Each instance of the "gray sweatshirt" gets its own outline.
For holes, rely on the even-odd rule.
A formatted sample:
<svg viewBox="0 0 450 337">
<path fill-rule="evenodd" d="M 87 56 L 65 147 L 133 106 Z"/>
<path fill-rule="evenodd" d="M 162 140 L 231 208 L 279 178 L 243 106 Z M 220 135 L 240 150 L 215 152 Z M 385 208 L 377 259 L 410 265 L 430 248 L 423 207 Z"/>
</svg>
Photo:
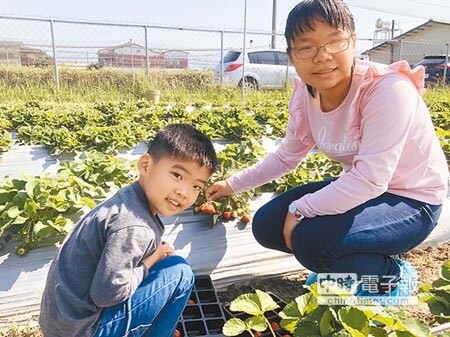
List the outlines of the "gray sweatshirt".
<svg viewBox="0 0 450 337">
<path fill-rule="evenodd" d="M 144 192 L 137 181 L 119 191 L 93 209 L 78 222 L 59 250 L 49 269 L 45 288 L 42 299 L 39 323 L 45 337 L 86 337 L 94 335 L 103 308 L 110 307 L 126 300 L 131 297 L 148 272 L 141 260 L 153 253 L 160 243 L 165 228 L 159 218 L 151 213 Z"/>
</svg>

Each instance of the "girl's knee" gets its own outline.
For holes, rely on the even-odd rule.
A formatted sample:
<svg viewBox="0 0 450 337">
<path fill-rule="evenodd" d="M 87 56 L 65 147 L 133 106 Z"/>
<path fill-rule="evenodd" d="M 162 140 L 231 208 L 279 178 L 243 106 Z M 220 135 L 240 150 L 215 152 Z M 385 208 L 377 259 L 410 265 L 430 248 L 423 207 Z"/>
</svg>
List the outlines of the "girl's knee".
<svg viewBox="0 0 450 337">
<path fill-rule="evenodd" d="M 299 233 L 300 231 L 296 230 L 298 231 L 294 231 L 292 239 L 292 249 L 295 256 L 298 261 L 306 268 L 315 272 L 320 272 L 324 270 L 324 261 L 327 261 L 326 253 L 326 249 L 323 244 L 319 244 L 319 242 L 314 242 L 314 240 L 308 240 L 309 236 L 304 233 Z"/>
<path fill-rule="evenodd" d="M 255 239 L 258 243 L 264 247 L 272 249 L 277 249 L 277 245 L 274 239 L 275 236 L 279 236 L 273 231 L 277 231 L 275 227 L 267 222 L 267 218 L 263 216 L 263 212 L 257 211 L 254 216 L 252 222 L 252 232 Z"/>
</svg>

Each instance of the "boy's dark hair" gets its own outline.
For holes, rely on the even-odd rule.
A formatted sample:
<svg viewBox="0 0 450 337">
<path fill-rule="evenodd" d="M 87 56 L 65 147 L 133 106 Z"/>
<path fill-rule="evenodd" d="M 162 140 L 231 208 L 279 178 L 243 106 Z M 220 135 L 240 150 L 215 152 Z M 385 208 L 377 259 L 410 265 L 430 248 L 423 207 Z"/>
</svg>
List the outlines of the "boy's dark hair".
<svg viewBox="0 0 450 337">
<path fill-rule="evenodd" d="M 189 124 L 169 124 L 158 131 L 155 137 L 152 141 L 147 152 L 151 155 L 154 160 L 157 161 L 164 157 L 170 157 L 197 162 L 202 166 L 209 168 L 211 175 L 217 168 L 217 159 L 215 150 L 209 138 Z"/>
<path fill-rule="evenodd" d="M 288 16 L 285 29 L 285 36 L 288 47 L 290 46 L 295 36 L 302 34 L 307 31 L 313 30 L 313 24 L 315 20 L 321 20 L 336 28 L 340 28 L 353 34 L 355 33 L 355 26 L 353 16 L 346 4 L 341 0 L 304 0 L 297 4 L 291 11 Z"/>
</svg>

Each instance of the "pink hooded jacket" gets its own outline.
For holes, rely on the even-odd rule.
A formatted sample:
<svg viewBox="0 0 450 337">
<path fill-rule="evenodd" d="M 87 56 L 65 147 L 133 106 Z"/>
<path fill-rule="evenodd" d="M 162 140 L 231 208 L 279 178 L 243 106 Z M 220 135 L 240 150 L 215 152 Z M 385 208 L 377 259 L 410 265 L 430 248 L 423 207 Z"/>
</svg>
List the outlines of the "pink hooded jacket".
<svg viewBox="0 0 450 337">
<path fill-rule="evenodd" d="M 299 79 L 295 80 L 293 93 L 289 105 L 289 119 L 285 137 L 278 149 L 266 156 L 262 161 L 231 177 L 227 180 L 232 189 L 236 193 L 258 186 L 277 178 L 293 170 L 305 158 L 312 148 L 316 147 L 328 157 L 341 163 L 344 170 L 338 179 L 324 188 L 312 194 L 308 194 L 297 200 L 297 207 L 306 217 L 310 217 L 343 213 L 361 204 L 386 192 L 436 205 L 441 204 L 447 195 L 448 171 L 446 160 L 434 130 L 428 109 L 420 95 L 423 91 L 424 68 L 412 70 L 404 60 L 388 66 L 371 62 L 356 60 L 351 86 L 346 98 L 335 110 L 324 113 L 321 109 L 318 97 L 314 98 L 307 91 L 306 84 Z"/>
</svg>

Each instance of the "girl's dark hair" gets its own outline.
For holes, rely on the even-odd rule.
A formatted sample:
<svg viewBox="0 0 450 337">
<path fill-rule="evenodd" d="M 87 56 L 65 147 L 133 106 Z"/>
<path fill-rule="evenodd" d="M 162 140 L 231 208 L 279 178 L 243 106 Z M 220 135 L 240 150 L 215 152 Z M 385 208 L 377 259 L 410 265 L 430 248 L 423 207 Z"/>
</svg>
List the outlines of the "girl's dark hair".
<svg viewBox="0 0 450 337">
<path fill-rule="evenodd" d="M 295 36 L 302 34 L 307 31 L 313 31 L 314 20 L 321 20 L 333 27 L 342 29 L 353 34 L 355 33 L 355 26 L 353 16 L 346 4 L 341 0 L 304 0 L 297 4 L 291 11 L 288 16 L 285 29 L 285 36 L 288 47 L 290 46 Z"/>
<path fill-rule="evenodd" d="M 345 3 L 341 0 L 304 0 L 297 4 L 291 11 L 288 16 L 285 29 L 285 38 L 288 46 L 287 51 L 289 54 L 291 43 L 295 37 L 309 31 L 314 30 L 314 21 L 319 20 L 327 23 L 334 28 L 342 29 L 349 32 L 353 35 L 355 31 L 354 17 Z M 307 90 L 311 96 L 315 97 L 315 90 L 311 85 L 307 84 Z"/>
<path fill-rule="evenodd" d="M 165 157 L 170 157 L 183 160 L 194 161 L 205 167 L 209 168 L 211 175 L 217 168 L 217 158 L 215 150 L 212 143 L 208 137 L 190 125 L 186 124 L 169 124 L 158 131 L 158 132 L 152 141 L 147 152 L 151 155 L 154 160 L 157 161 Z"/>
</svg>

